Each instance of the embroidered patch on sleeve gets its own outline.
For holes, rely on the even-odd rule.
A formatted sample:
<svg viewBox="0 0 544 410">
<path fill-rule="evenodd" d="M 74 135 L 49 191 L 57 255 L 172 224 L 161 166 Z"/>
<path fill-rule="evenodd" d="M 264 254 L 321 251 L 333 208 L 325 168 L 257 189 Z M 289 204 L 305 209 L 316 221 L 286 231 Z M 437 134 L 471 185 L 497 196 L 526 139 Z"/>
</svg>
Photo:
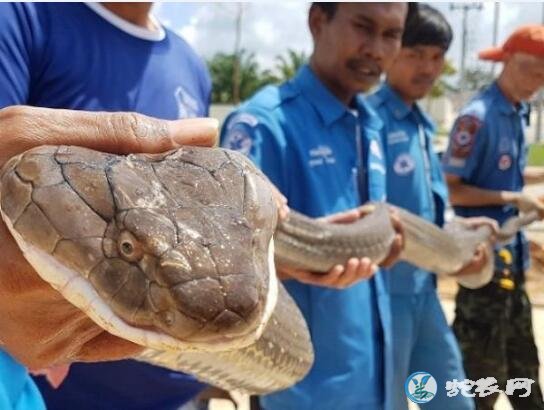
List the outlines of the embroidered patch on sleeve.
<svg viewBox="0 0 544 410">
<path fill-rule="evenodd" d="M 238 127 L 227 132 L 225 140 L 224 146 L 229 149 L 240 152 L 245 155 L 249 155 L 251 150 L 252 144 L 252 138 L 246 130 L 245 130 Z"/>
<path fill-rule="evenodd" d="M 227 129 L 231 129 L 237 124 L 246 124 L 251 127 L 255 127 L 259 122 L 259 121 L 254 115 L 244 112 L 243 112 L 235 114 L 232 118 L 231 117 L 227 125 Z"/>
<path fill-rule="evenodd" d="M 453 158 L 467 158 L 470 154 L 474 145 L 478 131 L 481 126 L 481 121 L 473 116 L 463 116 L 458 119 L 451 134 L 450 146 L 450 156 Z"/>
</svg>

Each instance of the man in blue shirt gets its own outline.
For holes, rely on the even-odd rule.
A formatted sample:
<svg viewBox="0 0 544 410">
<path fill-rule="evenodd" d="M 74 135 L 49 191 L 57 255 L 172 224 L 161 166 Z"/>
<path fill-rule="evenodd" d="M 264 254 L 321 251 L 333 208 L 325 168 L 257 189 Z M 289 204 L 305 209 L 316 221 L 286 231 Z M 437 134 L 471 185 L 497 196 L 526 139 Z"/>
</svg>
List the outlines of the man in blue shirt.
<svg viewBox="0 0 544 410">
<path fill-rule="evenodd" d="M 464 216 L 488 216 L 501 223 L 521 211 L 537 210 L 544 217 L 544 204 L 522 192 L 524 183 L 544 182 L 544 170 L 526 167 L 526 149 L 524 136 L 527 108 L 525 102 L 544 85 L 544 25 L 524 26 L 512 34 L 503 46 L 480 53 L 480 58 L 504 62 L 503 69 L 497 81 L 474 97 L 462 110 L 451 132 L 448 150 L 444 158 L 444 165 L 452 203 L 457 214 Z M 460 287 L 456 300 L 457 304 L 454 330 L 459 340 L 468 377 L 471 381 L 492 376 L 500 389 L 507 392 L 510 401 L 515 409 L 544 409 L 538 371 L 539 361 L 532 328 L 531 307 L 524 286 L 524 273 L 530 263 L 526 238 L 520 232 L 510 244 L 496 250 L 495 276 L 490 284 L 474 291 Z M 530 386 L 531 394 L 524 398 L 525 389 L 513 390 L 509 379 L 528 378 L 535 381 Z M 482 397 L 476 394 L 477 409 L 492 409 L 499 393 Z"/>
<path fill-rule="evenodd" d="M 280 86 L 264 88 L 226 119 L 222 132 L 222 145 L 245 153 L 256 163 L 287 198 L 290 207 L 312 217 L 320 217 L 355 208 L 369 200 L 379 201 L 385 198 L 385 166 L 379 134 L 381 121 L 368 106 L 360 92 L 369 90 L 398 52 L 408 6 L 404 3 L 313 3 L 309 13 L 309 25 L 314 41 L 314 50 L 309 64 L 300 69 L 294 78 Z M 378 273 L 368 280 L 368 262 L 354 259 L 324 275 L 297 271 L 278 265 L 278 270 L 294 279 L 284 283 L 299 306 L 310 328 L 315 351 L 315 364 L 305 379 L 291 388 L 265 397 L 260 401 L 265 410 L 351 410 L 392 408 L 388 400 L 393 368 L 391 347 L 389 299 L 382 275 Z M 349 215 L 359 217 L 360 212 L 356 210 L 332 219 Z"/>
<path fill-rule="evenodd" d="M 0 4 L 0 108 L 23 105 L 93 111 L 130 111 L 168 120 L 207 115 L 211 85 L 205 66 L 186 42 L 160 25 L 150 14 L 151 4 L 13 4 Z M 104 333 L 80 313 L 74 310 L 34 279 L 27 292 L 16 292 L 22 287 L 4 283 L 11 271 L 30 270 L 24 262 L 14 264 L 22 258 L 18 252 L 7 267 L 2 266 L 2 297 L 0 335 L 8 350 L 30 367 L 80 360 L 94 361 L 126 356 L 140 349 Z M 125 152 L 147 150 L 162 151 L 178 146 L 172 136 L 180 133 L 178 123 L 146 120 L 135 114 L 113 115 L 13 109 L 2 110 L 3 154 L 11 150 L 13 154 L 39 143 L 69 143 Z M 48 408 L 176 409 L 205 387 L 192 377 L 135 361 L 119 362 L 73 365 L 67 378 L 58 391 L 53 391 L 44 380 L 38 380 Z M 0 351 L 0 408 L 43 409 L 43 404 L 25 370 L 5 353 Z M 197 142 L 202 129 L 198 127 L 176 140 Z M 44 326 L 27 322 L 32 316 Z M 103 141 L 95 141 L 96 133 L 102 133 Z M 21 141 L 17 148 L 9 140 Z M 36 140 L 24 142 L 27 135 Z M 66 137 L 67 130 L 75 136 Z M 24 118 L 30 112 L 30 122 Z M 10 121 L 18 124 L 9 128 Z M 110 349 L 110 356 L 103 352 Z"/>
<path fill-rule="evenodd" d="M 384 124 L 381 132 L 387 167 L 387 197 L 390 202 L 439 225 L 443 225 L 445 207 L 447 203 L 447 191 L 438 157 L 434 151 L 432 141 L 435 130 L 433 122 L 421 109 L 416 101 L 427 95 L 442 72 L 446 53 L 451 43 L 452 35 L 451 27 L 440 12 L 429 6 L 420 3 L 417 10 L 407 21 L 403 37 L 402 49 L 387 72 L 386 81 L 376 93 L 369 97 L 369 101 L 379 114 Z M 392 390 L 395 410 L 407 409 L 405 383 L 408 376 L 417 371 L 426 371 L 435 377 L 438 388 L 435 396 L 424 407 L 430 409 L 453 409 L 458 410 L 474 408 L 472 399 L 462 396 L 448 397 L 444 388 L 448 380 L 461 380 L 465 378 L 459 348 L 442 310 L 436 289 L 436 281 L 434 275 L 402 261 L 387 271 L 387 281 L 391 298 L 392 330 L 395 367 Z M 484 255 L 480 255 L 470 268 L 477 272 L 482 265 Z"/>
</svg>

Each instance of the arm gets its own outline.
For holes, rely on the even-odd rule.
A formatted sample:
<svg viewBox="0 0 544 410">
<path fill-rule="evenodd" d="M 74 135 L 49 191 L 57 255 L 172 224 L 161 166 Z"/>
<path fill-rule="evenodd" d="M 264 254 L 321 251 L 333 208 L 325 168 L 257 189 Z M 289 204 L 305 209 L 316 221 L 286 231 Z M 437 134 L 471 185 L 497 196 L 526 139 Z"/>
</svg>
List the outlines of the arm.
<svg viewBox="0 0 544 410">
<path fill-rule="evenodd" d="M 464 183 L 461 177 L 453 174 L 446 174 L 446 180 L 448 187 L 452 205 L 457 206 L 464 206 L 475 207 L 482 206 L 515 205 L 520 195 L 520 193 L 508 191 L 498 191 L 485 189 Z"/>
<path fill-rule="evenodd" d="M 0 242 L 2 246 L 2 257 L 0 264 L 0 344 L 11 354 L 28 367 L 36 369 L 76 361 L 96 361 L 113 360 L 133 356 L 144 348 L 105 332 L 81 311 L 68 302 L 46 282 L 41 279 L 26 261 L 4 223 L 0 221 Z M 0 109 L 0 169 L 9 158 L 35 146 L 47 144 L 79 145 L 98 150 L 117 153 L 138 152 L 159 152 L 186 144 L 213 145 L 217 131 L 217 121 L 209 119 L 163 121 L 131 113 L 98 113 L 25 107 Z"/>
<path fill-rule="evenodd" d="M 473 181 L 480 172 L 481 166 L 489 154 L 487 150 L 487 143 L 492 137 L 489 133 L 485 124 L 477 117 L 470 115 L 464 115 L 458 118 L 450 134 L 449 146 L 443 161 L 443 169 L 446 175 L 446 181 L 448 185 L 452 205 L 471 207 L 513 205 L 523 212 L 537 210 L 544 218 L 544 204 L 537 199 L 523 192 L 503 191 L 483 189 L 466 182 Z M 539 174 L 534 171 L 528 171 L 538 178 Z"/>
<path fill-rule="evenodd" d="M 526 184 L 533 184 L 544 183 L 544 167 L 542 166 L 527 166 L 524 170 L 524 179 Z"/>
<path fill-rule="evenodd" d="M 451 174 L 446 174 L 446 179 L 448 186 L 452 205 L 457 206 L 477 207 L 482 206 L 490 206 L 511 205 L 517 207 L 520 211 L 525 212 L 536 210 L 540 213 L 542 219 L 544 216 L 544 203 L 538 199 L 523 192 L 503 191 L 499 191 L 484 189 L 464 183 L 459 176 Z"/>
</svg>

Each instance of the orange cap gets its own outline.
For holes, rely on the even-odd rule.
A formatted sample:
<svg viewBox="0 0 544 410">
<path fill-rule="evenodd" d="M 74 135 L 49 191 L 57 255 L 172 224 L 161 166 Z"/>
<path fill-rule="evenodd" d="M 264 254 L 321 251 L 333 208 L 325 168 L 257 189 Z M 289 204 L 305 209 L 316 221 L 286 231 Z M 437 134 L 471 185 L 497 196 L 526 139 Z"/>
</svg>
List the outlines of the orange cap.
<svg viewBox="0 0 544 410">
<path fill-rule="evenodd" d="M 533 25 L 525 25 L 518 28 L 515 32 L 511 34 L 502 47 L 495 47 L 483 50 L 478 55 L 480 59 L 495 61 L 503 61 L 506 53 L 511 53 L 522 52 L 540 57 L 544 57 L 544 25 L 531 24 Z"/>
</svg>

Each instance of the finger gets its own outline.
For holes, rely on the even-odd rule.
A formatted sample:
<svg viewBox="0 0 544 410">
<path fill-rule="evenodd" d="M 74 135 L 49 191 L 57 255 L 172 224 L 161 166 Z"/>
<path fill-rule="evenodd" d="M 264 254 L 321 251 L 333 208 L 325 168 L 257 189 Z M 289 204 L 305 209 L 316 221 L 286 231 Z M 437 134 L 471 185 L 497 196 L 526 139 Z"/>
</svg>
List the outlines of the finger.
<svg viewBox="0 0 544 410">
<path fill-rule="evenodd" d="M 329 272 L 325 273 L 316 273 L 308 271 L 303 270 L 293 269 L 289 270 L 290 278 L 298 281 L 303 283 L 321 286 L 333 286 L 344 271 L 344 266 L 340 265 L 335 265 Z"/>
<path fill-rule="evenodd" d="M 494 234 L 497 234 L 499 232 L 500 228 L 498 222 L 495 220 L 491 220 L 491 226 Z"/>
<path fill-rule="evenodd" d="M 401 221 L 399 216 L 397 214 L 397 216 L 391 218 L 392 225 L 397 234 L 401 236 L 402 241 L 401 245 L 403 248 L 404 244 L 404 240 L 405 232 L 404 227 Z"/>
<path fill-rule="evenodd" d="M 282 281 L 292 279 L 293 277 L 289 272 L 283 269 L 281 271 L 278 267 L 276 270 L 276 275 L 278 279 Z"/>
<path fill-rule="evenodd" d="M 367 203 L 358 207 L 357 209 L 359 213 L 359 218 L 365 217 L 375 211 L 376 207 L 375 204 L 371 203 Z"/>
<path fill-rule="evenodd" d="M 334 214 L 323 218 L 324 221 L 330 223 L 350 223 L 355 221 L 358 220 L 360 215 L 358 210 L 357 209 L 353 209 L 351 210 Z"/>
<path fill-rule="evenodd" d="M 173 148 L 185 145 L 210 147 L 215 145 L 217 142 L 219 122 L 214 118 L 192 118 L 190 119 L 184 119 L 173 121 L 168 121 L 169 135 L 172 142 Z"/>
<path fill-rule="evenodd" d="M 400 235 L 396 235 L 391 247 L 389 254 L 379 265 L 383 267 L 387 268 L 393 265 L 397 261 L 401 254 L 403 249 L 403 237 Z"/>
<path fill-rule="evenodd" d="M 152 153 L 161 152 L 184 145 L 203 145 L 210 146 L 215 143 L 218 131 L 218 123 L 216 119 L 206 118 L 171 121 L 162 120 L 134 113 L 111 113 L 53 109 L 24 106 L 26 107 L 10 107 L 1 111 L 0 120 L 0 165 L 13 156 L 39 145 L 76 145 L 107 152 L 118 153 L 145 152 Z"/>
<path fill-rule="evenodd" d="M 322 286 L 335 287 L 340 277 L 345 273 L 346 267 L 342 265 L 337 264 L 328 272 L 324 275 L 317 275 L 313 274 L 318 278 L 312 278 L 316 281 L 314 283 Z"/>
<path fill-rule="evenodd" d="M 478 268 L 485 263 L 487 256 L 487 254 L 485 246 L 481 245 L 479 245 L 476 249 L 475 253 L 471 261 L 470 265 L 472 265 L 472 268 L 476 269 Z"/>
<path fill-rule="evenodd" d="M 276 265 L 276 269 L 277 275 L 280 280 L 297 279 L 304 271 L 287 266 L 281 265 Z"/>
<path fill-rule="evenodd" d="M 335 283 L 337 287 L 342 288 L 348 287 L 358 280 L 358 273 L 360 262 L 360 260 L 356 258 L 350 258 L 345 265 L 345 269 L 341 275 L 336 279 Z"/>
<path fill-rule="evenodd" d="M 361 258 L 358 273 L 358 278 L 363 279 L 368 279 L 372 277 L 376 272 L 377 270 L 377 266 L 373 264 L 369 258 Z"/>
</svg>

